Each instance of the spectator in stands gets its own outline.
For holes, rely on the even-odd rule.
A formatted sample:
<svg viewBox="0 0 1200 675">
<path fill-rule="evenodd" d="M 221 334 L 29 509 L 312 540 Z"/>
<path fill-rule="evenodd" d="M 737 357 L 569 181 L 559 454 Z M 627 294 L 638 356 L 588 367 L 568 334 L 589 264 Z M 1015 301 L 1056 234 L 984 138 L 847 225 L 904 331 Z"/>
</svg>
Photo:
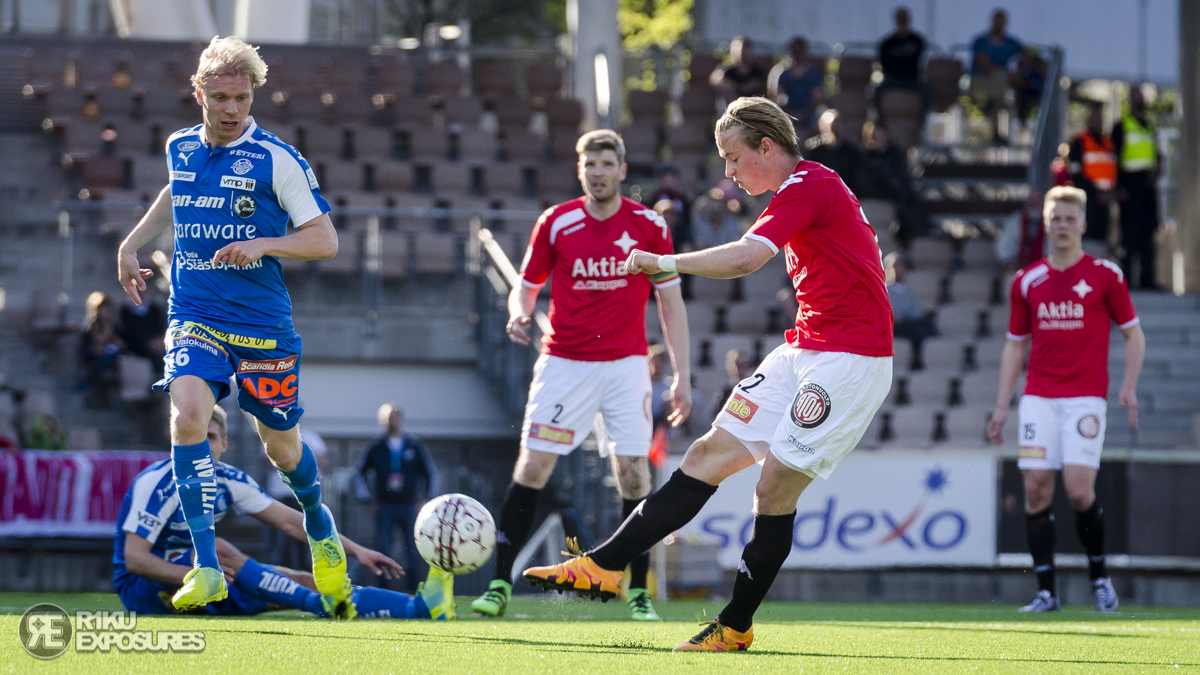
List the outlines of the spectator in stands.
<svg viewBox="0 0 1200 675">
<path fill-rule="evenodd" d="M 710 248 L 736 241 L 742 237 L 743 232 L 735 216 L 741 209 L 741 202 L 732 198 L 727 198 L 727 192 L 720 187 L 714 187 L 704 196 L 697 199 L 693 206 L 695 217 L 695 226 L 692 233 L 692 243 L 695 250 Z"/>
<path fill-rule="evenodd" d="M 54 450 L 65 450 L 67 446 L 67 432 L 60 422 L 55 416 L 48 414 L 36 414 L 28 428 L 26 448 L 31 449 Z"/>
<path fill-rule="evenodd" d="M 824 74 L 809 61 L 807 40 L 801 36 L 795 36 L 789 44 L 790 62 L 777 65 L 772 71 L 769 80 L 768 96 L 779 103 L 783 110 L 793 117 L 798 137 L 804 138 L 810 135 L 816 126 L 816 107 L 824 101 Z"/>
<path fill-rule="evenodd" d="M 416 550 L 413 535 L 416 515 L 425 501 L 439 493 L 438 472 L 429 451 L 421 439 L 403 431 L 404 413 L 395 403 L 386 403 L 379 408 L 377 418 L 380 425 L 386 428 L 386 433 L 368 445 L 354 480 L 359 501 L 368 502 L 373 500 L 366 481 L 368 473 L 375 472 L 374 502 L 371 508 L 376 518 L 377 532 L 377 550 L 390 553 L 393 543 L 393 528 L 398 524 L 401 528 L 406 557 L 406 579 L 411 593 L 416 590 L 417 581 L 425 576 L 425 565 Z"/>
<path fill-rule="evenodd" d="M 711 75 L 710 82 L 727 102 L 741 97 L 766 96 L 770 70 L 758 57 L 750 40 L 742 36 L 738 36 L 731 41 L 729 54 L 732 61 L 732 65 L 718 67 Z"/>
<path fill-rule="evenodd" d="M 732 394 L 734 388 L 743 380 L 750 376 L 752 369 L 750 354 L 740 349 L 730 349 L 725 356 L 725 368 L 729 379 L 722 391 L 719 403 L 723 404 Z"/>
<path fill-rule="evenodd" d="M 658 211 L 658 203 L 663 200 L 669 200 L 672 204 L 676 219 L 676 224 L 672 226 L 673 239 L 678 250 L 679 243 L 690 241 L 691 218 L 690 207 L 690 202 L 681 186 L 679 169 L 672 165 L 667 164 L 660 167 L 657 171 L 657 186 L 650 202 Z M 660 215 L 665 211 L 659 210 Z"/>
<path fill-rule="evenodd" d="M 1140 85 L 1130 86 L 1128 101 L 1129 110 L 1113 128 L 1112 139 L 1118 164 L 1116 197 L 1120 205 L 1120 220 L 1122 242 L 1125 252 L 1121 262 L 1128 284 L 1132 287 L 1136 278 L 1141 289 L 1158 290 L 1155 269 L 1156 254 L 1154 237 L 1158 226 L 1158 204 L 1156 185 L 1161 166 L 1155 139 L 1155 128 L 1147 114 L 1144 95 Z"/>
<path fill-rule="evenodd" d="M 841 117 L 836 110 L 831 108 L 822 113 L 818 121 L 819 135 L 810 140 L 809 150 L 805 153 L 806 158 L 824 165 L 836 172 L 850 189 L 857 194 L 858 190 L 858 180 L 863 164 L 862 150 L 847 139 L 843 132 L 843 125 Z"/>
<path fill-rule="evenodd" d="M 885 276 L 889 298 L 893 311 L 895 336 L 908 338 L 912 345 L 912 354 L 909 369 L 915 371 L 924 369 L 922 349 L 924 339 L 939 336 L 934 311 L 922 309 L 919 299 L 904 283 L 908 269 L 903 259 L 898 252 L 893 251 L 884 258 Z"/>
<path fill-rule="evenodd" d="M 80 364 L 83 370 L 83 378 L 77 385 L 80 390 L 85 390 L 89 393 L 88 404 L 93 407 L 108 407 L 110 391 L 119 386 L 118 356 L 124 348 L 124 344 L 116 332 L 114 303 L 104 292 L 97 291 L 90 294 L 85 304 L 85 314 L 79 352 Z"/>
<path fill-rule="evenodd" d="M 899 243 L 906 249 L 910 240 L 928 230 L 926 217 L 916 198 L 905 154 L 891 144 L 889 135 L 883 126 L 869 122 L 864 125 L 863 137 L 867 147 L 858 184 L 860 198 L 875 198 L 894 202 L 899 226 L 896 236 Z"/>
<path fill-rule="evenodd" d="M 161 375 L 165 350 L 164 336 L 167 326 L 166 313 L 161 303 L 155 298 L 151 298 L 140 305 L 134 304 L 131 299 L 127 299 L 120 308 L 116 328 L 117 335 L 123 342 L 127 351 L 131 354 L 150 360 L 155 371 Z"/>
<path fill-rule="evenodd" d="M 879 44 L 878 57 L 884 78 L 874 91 L 876 110 L 882 110 L 880 103 L 883 92 L 890 88 L 910 89 L 919 93 L 923 99 L 922 120 L 925 116 L 925 111 L 929 108 L 930 94 L 928 88 L 921 79 L 921 60 L 926 48 L 926 41 L 921 35 L 911 30 L 911 15 L 908 8 L 903 6 L 896 9 L 894 17 L 896 30 Z"/>
<path fill-rule="evenodd" d="M 1016 100 L 1018 120 L 1024 123 L 1028 122 L 1032 112 L 1040 102 L 1048 68 L 1048 64 L 1042 57 L 1037 47 L 1030 45 L 1023 48 L 1018 58 L 1014 78 L 1014 91 Z"/>
<path fill-rule="evenodd" d="M 1022 50 L 1022 44 L 1006 32 L 1008 14 L 1002 9 L 997 9 L 993 12 L 990 30 L 976 37 L 972 50 L 971 85 L 972 95 L 990 118 L 994 142 L 1000 142 L 1007 137 L 1007 129 L 1003 134 L 999 124 L 999 113 L 1003 106 L 1006 92 L 1014 77 L 1009 64 Z"/>
<path fill-rule="evenodd" d="M 1087 228 L 1084 234 L 1084 245 L 1090 254 L 1102 257 L 1107 253 L 1106 241 L 1110 222 L 1110 208 L 1117 177 L 1117 162 L 1112 139 L 1103 130 L 1103 112 L 1101 104 L 1092 104 L 1086 129 L 1070 142 L 1068 153 L 1068 165 L 1071 181 L 1074 186 L 1084 190 L 1087 197 L 1086 218 Z M 1098 246 L 1104 248 L 1103 252 L 1093 250 Z"/>
</svg>

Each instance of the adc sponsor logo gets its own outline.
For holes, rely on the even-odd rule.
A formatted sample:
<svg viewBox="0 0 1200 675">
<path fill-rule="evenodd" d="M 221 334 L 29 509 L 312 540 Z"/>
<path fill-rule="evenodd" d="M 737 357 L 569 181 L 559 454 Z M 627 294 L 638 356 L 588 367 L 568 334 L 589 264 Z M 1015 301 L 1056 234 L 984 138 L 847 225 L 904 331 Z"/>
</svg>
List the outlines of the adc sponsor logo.
<svg viewBox="0 0 1200 675">
<path fill-rule="evenodd" d="M 831 400 L 827 392 L 820 386 L 814 383 L 809 383 L 802 386 L 790 410 L 791 419 L 797 426 L 807 429 L 817 427 L 828 418 L 831 410 Z"/>
<path fill-rule="evenodd" d="M 242 380 L 243 386 L 254 398 L 262 402 L 274 405 L 288 405 L 295 402 L 298 378 L 297 374 L 291 374 L 281 380 L 267 376 L 251 377 L 246 377 Z"/>
</svg>

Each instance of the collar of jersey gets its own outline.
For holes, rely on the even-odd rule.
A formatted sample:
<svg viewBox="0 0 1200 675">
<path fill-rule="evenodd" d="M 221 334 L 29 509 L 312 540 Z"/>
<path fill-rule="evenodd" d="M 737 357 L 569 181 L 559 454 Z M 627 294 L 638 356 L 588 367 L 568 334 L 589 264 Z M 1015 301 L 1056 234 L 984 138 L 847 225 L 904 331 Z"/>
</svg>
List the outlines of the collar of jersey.
<svg viewBox="0 0 1200 675">
<path fill-rule="evenodd" d="M 252 116 L 247 116 L 250 123 L 245 131 L 234 141 L 222 147 L 228 148 L 236 146 L 248 141 L 257 129 L 256 122 Z M 214 147 L 207 139 L 206 128 L 202 123 L 200 129 L 200 137 L 202 142 L 210 148 Z"/>
</svg>

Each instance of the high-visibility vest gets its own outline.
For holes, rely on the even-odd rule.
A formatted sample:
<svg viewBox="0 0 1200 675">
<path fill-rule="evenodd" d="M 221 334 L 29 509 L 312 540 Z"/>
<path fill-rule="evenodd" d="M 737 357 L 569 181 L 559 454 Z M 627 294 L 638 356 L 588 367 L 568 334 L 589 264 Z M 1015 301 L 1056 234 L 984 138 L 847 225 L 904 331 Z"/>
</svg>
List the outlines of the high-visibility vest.
<svg viewBox="0 0 1200 675">
<path fill-rule="evenodd" d="M 1126 115 L 1121 118 L 1124 136 L 1122 153 L 1120 159 L 1120 169 L 1130 172 L 1150 170 L 1156 167 L 1156 150 L 1153 127 L 1149 124 L 1144 125 L 1131 115 Z"/>
<path fill-rule="evenodd" d="M 1082 156 L 1082 174 L 1101 190 L 1110 190 L 1114 187 L 1117 176 L 1117 163 L 1115 155 L 1113 142 L 1109 136 L 1103 136 L 1098 141 L 1090 130 L 1085 130 L 1081 136 Z"/>
</svg>

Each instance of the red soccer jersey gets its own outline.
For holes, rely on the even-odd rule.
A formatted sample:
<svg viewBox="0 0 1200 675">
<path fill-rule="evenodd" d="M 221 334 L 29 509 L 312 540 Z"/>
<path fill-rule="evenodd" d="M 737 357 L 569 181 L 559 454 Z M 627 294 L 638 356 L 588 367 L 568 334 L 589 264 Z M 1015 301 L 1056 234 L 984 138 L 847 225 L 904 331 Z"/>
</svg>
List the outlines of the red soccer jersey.
<svg viewBox="0 0 1200 675">
<path fill-rule="evenodd" d="M 628 275 L 619 269 L 633 247 L 661 255 L 674 254 L 669 227 L 657 212 L 622 196 L 621 208 L 607 220 L 599 221 L 588 214 L 582 197 L 547 209 L 537 221 L 521 267 L 522 282 L 527 287 L 539 289 L 553 272 L 549 318 L 552 330 L 543 337 L 543 351 L 558 357 L 581 361 L 609 361 L 647 353 L 645 311 L 652 285 L 661 289 L 681 283 L 677 274 L 663 275 L 654 283 L 644 274 Z"/>
<path fill-rule="evenodd" d="M 1121 269 L 1113 262 L 1084 254 L 1080 261 L 1063 271 L 1056 270 L 1043 260 L 1026 267 L 1014 276 L 1010 293 L 1012 303 L 1007 338 L 1014 340 L 1032 339 L 1025 394 L 1049 398 L 1065 398 L 1089 396 L 1106 397 L 1108 389 L 1108 361 L 1110 322 L 1115 321 L 1122 330 L 1136 325 L 1138 321 Z"/>
<path fill-rule="evenodd" d="M 857 199 L 835 172 L 816 162 L 801 160 L 795 171 L 777 190 L 767 208 L 744 237 L 764 242 L 775 252 L 784 249 L 788 273 L 795 288 L 798 305 L 795 328 L 785 332 L 786 341 L 796 348 L 849 353 L 874 357 L 893 356 L 893 320 L 877 238 Z"/>
</svg>

